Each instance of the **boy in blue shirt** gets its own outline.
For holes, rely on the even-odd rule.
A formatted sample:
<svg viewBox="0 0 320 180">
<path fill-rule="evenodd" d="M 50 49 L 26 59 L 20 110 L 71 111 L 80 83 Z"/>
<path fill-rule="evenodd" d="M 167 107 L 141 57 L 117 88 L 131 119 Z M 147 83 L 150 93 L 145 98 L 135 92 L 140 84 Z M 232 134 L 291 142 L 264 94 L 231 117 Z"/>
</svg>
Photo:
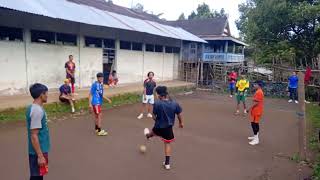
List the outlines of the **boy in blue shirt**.
<svg viewBox="0 0 320 180">
<path fill-rule="evenodd" d="M 97 81 L 92 84 L 91 89 L 89 95 L 89 108 L 93 111 L 95 119 L 95 132 L 97 136 L 105 136 L 108 134 L 106 130 L 101 129 L 101 123 L 102 119 L 101 108 L 103 102 L 103 98 L 107 100 L 110 104 L 111 102 L 112 101 L 108 98 L 104 96 L 104 88 L 103 83 L 104 77 L 103 73 L 98 73 L 97 76 Z"/>
<path fill-rule="evenodd" d="M 164 142 L 165 148 L 165 161 L 163 164 L 165 169 L 168 170 L 170 169 L 170 164 L 171 148 L 170 143 L 175 139 L 173 131 L 173 127 L 175 122 L 175 115 L 179 116 L 178 117 L 179 123 L 179 127 L 182 128 L 184 127 L 182 115 L 182 109 L 178 103 L 174 101 L 170 100 L 168 96 L 167 87 L 163 86 L 160 86 L 156 88 L 156 92 L 159 99 L 155 102 L 153 110 L 154 117 L 155 123 L 153 128 L 151 132 L 150 132 L 148 128 L 144 128 L 144 133 L 147 138 L 148 139 L 154 136 L 158 136 L 161 137 L 163 142 Z"/>
<path fill-rule="evenodd" d="M 288 102 L 290 103 L 294 100 L 297 105 L 298 103 L 298 98 L 297 94 L 298 82 L 299 80 L 297 75 L 296 72 L 292 72 L 294 73 L 288 78 L 288 87 L 290 94 L 290 98 Z"/>
<path fill-rule="evenodd" d="M 32 104 L 27 107 L 26 115 L 28 138 L 29 164 L 30 170 L 30 180 L 43 180 L 43 176 L 47 173 L 48 169 L 47 170 L 48 164 L 48 154 L 50 150 L 50 142 L 49 131 L 47 123 L 47 118 L 46 113 L 42 105 L 47 102 L 48 94 L 48 88 L 42 84 L 36 83 L 31 86 L 29 90 L 31 95 L 34 100 Z"/>
</svg>

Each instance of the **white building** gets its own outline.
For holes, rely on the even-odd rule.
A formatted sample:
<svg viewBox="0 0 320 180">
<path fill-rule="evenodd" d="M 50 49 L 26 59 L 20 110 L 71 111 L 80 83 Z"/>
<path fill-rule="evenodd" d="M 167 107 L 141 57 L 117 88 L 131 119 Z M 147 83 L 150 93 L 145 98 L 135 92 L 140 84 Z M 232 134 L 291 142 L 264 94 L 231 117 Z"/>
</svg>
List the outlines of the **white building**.
<svg viewBox="0 0 320 180">
<path fill-rule="evenodd" d="M 181 57 L 180 48 L 183 41 L 204 43 L 205 41 L 180 28 L 169 26 L 163 23 L 142 18 L 136 18 L 86 5 L 63 0 L 0 0 L 0 95 L 20 93 L 26 92 L 30 84 L 37 82 L 44 83 L 50 88 L 56 88 L 62 83 L 65 76 L 64 64 L 68 59 L 68 55 L 73 55 L 76 63 L 76 86 L 81 88 L 90 86 L 94 79 L 97 72 L 103 72 L 107 74 L 111 69 L 117 70 L 120 83 L 128 83 L 141 82 L 145 77 L 148 71 L 154 71 L 157 80 L 162 81 L 176 79 L 178 75 L 178 62 Z M 100 0 L 90 0 L 90 2 L 107 3 Z"/>
</svg>

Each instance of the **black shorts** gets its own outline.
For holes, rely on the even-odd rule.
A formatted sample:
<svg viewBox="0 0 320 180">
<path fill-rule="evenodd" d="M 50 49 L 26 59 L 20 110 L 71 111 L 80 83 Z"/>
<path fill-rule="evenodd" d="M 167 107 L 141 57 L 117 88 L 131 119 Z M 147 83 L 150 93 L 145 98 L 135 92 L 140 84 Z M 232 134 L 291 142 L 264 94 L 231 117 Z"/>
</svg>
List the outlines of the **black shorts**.
<svg viewBox="0 0 320 180">
<path fill-rule="evenodd" d="M 67 73 L 66 78 L 70 80 L 70 83 L 75 84 L 75 78 L 71 76 L 71 75 Z"/>
<path fill-rule="evenodd" d="M 70 103 L 68 99 L 64 98 L 63 98 L 60 96 L 59 98 L 60 102 L 69 104 Z"/>
<path fill-rule="evenodd" d="M 173 128 L 171 125 L 170 127 L 164 128 L 153 128 L 152 130 L 154 134 L 160 137 L 161 137 L 164 142 L 169 143 L 173 141 L 174 141 L 175 137 L 174 138 Z"/>
</svg>

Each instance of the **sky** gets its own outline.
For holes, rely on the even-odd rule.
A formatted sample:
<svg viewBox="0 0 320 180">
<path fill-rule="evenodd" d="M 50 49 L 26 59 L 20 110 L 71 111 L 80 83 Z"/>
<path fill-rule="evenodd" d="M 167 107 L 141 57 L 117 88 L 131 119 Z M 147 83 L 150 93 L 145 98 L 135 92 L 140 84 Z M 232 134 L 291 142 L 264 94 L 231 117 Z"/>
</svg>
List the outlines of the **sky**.
<svg viewBox="0 0 320 180">
<path fill-rule="evenodd" d="M 219 10 L 223 7 L 229 16 L 230 27 L 232 35 L 238 37 L 238 31 L 236 27 L 235 22 L 239 17 L 238 6 L 241 3 L 245 2 L 247 0 L 113 0 L 113 3 L 119 5 L 131 8 L 132 5 L 139 3 L 143 5 L 145 10 L 152 12 L 155 14 L 165 13 L 160 17 L 169 20 L 177 20 L 180 14 L 184 13 L 186 17 L 194 10 L 197 8 L 198 4 L 202 4 L 203 2 L 209 5 L 211 9 Z"/>
</svg>

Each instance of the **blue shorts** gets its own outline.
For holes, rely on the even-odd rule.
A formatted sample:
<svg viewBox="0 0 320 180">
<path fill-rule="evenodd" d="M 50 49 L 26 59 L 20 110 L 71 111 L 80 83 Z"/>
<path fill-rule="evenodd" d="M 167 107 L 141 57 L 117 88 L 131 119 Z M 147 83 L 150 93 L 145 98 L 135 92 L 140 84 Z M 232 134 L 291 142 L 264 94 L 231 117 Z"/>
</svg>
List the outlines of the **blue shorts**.
<svg viewBox="0 0 320 180">
<path fill-rule="evenodd" d="M 29 162 L 30 172 L 30 176 L 40 176 L 40 169 L 38 163 L 38 157 L 37 155 L 29 154 Z M 48 165 L 48 153 L 45 153 L 43 154 L 47 162 Z"/>
<path fill-rule="evenodd" d="M 231 90 L 235 90 L 235 83 L 233 82 L 231 83 L 229 83 L 229 89 Z"/>
</svg>

